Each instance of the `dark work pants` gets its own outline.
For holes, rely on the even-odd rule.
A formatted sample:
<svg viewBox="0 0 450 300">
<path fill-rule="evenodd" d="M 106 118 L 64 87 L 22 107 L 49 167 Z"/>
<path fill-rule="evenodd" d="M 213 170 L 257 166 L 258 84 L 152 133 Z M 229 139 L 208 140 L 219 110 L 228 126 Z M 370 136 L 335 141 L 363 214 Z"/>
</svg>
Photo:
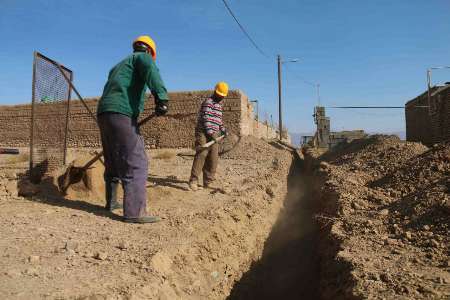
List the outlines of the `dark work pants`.
<svg viewBox="0 0 450 300">
<path fill-rule="evenodd" d="M 100 130 L 105 162 L 105 170 L 104 177 L 106 185 L 115 182 L 121 181 L 124 192 L 124 218 L 130 218 L 142 217 L 146 215 L 147 192 L 146 188 L 148 172 L 148 161 L 142 136 L 140 136 L 136 120 L 121 114 L 104 112 L 98 116 L 98 123 Z"/>
<path fill-rule="evenodd" d="M 215 180 L 215 174 L 217 169 L 219 157 L 218 153 L 219 147 L 218 143 L 214 143 L 213 145 L 208 148 L 199 151 L 198 149 L 195 155 L 191 172 L 190 182 L 198 182 L 200 174 L 203 172 L 203 184 L 209 184 Z M 196 135 L 196 141 L 195 143 L 196 149 L 200 146 L 210 141 L 203 132 L 197 130 Z"/>
</svg>

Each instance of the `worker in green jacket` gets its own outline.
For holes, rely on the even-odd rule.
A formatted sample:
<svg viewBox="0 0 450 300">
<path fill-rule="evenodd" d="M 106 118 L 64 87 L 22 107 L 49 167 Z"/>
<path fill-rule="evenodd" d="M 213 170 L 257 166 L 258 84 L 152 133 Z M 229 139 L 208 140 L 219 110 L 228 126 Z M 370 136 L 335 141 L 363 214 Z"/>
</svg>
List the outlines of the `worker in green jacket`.
<svg viewBox="0 0 450 300">
<path fill-rule="evenodd" d="M 148 172 L 148 160 L 145 150 L 145 145 L 137 124 L 137 119 L 144 108 L 145 94 L 146 88 L 149 88 L 155 100 L 155 114 L 160 117 L 168 112 L 168 98 L 167 91 L 161 78 L 155 62 L 156 56 L 156 46 L 153 40 L 147 36 L 140 36 L 133 43 L 133 53 L 114 66 L 110 72 L 101 98 L 98 104 L 97 113 L 105 162 L 105 171 L 104 175 L 106 195 L 106 209 L 111 211 L 122 207 L 117 201 L 117 189 L 120 181 L 124 191 L 123 207 L 124 211 L 124 221 L 132 223 L 148 223 L 157 222 L 159 218 L 147 215 L 146 205 L 147 201 L 147 193 L 146 188 Z"/>
</svg>

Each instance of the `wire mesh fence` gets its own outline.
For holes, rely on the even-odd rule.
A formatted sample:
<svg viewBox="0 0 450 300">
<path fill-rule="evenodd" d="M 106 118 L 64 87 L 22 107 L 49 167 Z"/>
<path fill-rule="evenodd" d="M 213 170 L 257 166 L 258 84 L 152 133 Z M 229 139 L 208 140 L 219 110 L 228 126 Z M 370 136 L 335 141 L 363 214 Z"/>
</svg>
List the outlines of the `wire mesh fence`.
<svg viewBox="0 0 450 300">
<path fill-rule="evenodd" d="M 70 85 L 64 77 L 60 70 L 72 81 L 73 77 L 72 71 L 39 53 L 35 51 L 33 64 L 31 130 L 30 147 L 30 175 L 33 181 L 38 181 L 46 174 L 51 171 L 64 165 L 66 161 L 67 149 L 68 127 L 70 106 L 71 90 Z"/>
</svg>

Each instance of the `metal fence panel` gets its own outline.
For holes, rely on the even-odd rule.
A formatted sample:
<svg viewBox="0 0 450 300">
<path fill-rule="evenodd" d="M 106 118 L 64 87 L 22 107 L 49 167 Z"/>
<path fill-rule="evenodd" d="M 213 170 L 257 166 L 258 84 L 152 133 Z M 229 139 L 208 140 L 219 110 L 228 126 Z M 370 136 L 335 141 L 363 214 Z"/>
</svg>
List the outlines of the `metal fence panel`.
<svg viewBox="0 0 450 300">
<path fill-rule="evenodd" d="M 72 71 L 39 53 L 34 52 L 32 88 L 32 108 L 31 127 L 30 150 L 30 175 L 33 181 L 38 181 L 49 172 L 64 165 L 66 161 L 67 149 L 68 128 L 71 92 L 71 88 L 58 67 L 58 64 L 67 77 L 72 81 L 73 77 Z M 51 128 L 52 135 L 48 134 Z"/>
</svg>

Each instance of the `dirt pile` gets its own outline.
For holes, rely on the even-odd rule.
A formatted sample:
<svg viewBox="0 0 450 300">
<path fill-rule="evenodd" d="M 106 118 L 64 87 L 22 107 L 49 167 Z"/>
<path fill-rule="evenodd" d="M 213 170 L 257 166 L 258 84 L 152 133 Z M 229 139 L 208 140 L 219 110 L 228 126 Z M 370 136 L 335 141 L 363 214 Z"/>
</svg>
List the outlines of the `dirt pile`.
<svg viewBox="0 0 450 300">
<path fill-rule="evenodd" d="M 398 138 L 390 136 L 377 136 L 364 140 L 355 141 L 335 152 L 325 154 L 315 173 L 321 183 L 318 188 L 321 197 L 322 213 L 317 218 L 323 230 L 321 249 L 323 254 L 321 286 L 325 298 L 345 297 L 349 299 L 372 298 L 376 299 L 421 298 L 446 299 L 450 296 L 450 262 L 448 256 L 450 221 L 449 201 L 450 145 L 445 143 L 429 150 L 421 144 L 401 142 Z"/>
<path fill-rule="evenodd" d="M 105 191 L 103 173 L 104 175 L 104 170 L 103 157 L 84 172 L 81 172 L 82 176 L 79 180 L 74 180 L 69 186 L 66 192 L 65 198 L 71 200 L 88 199 L 94 203 L 104 203 L 104 199 Z M 71 168 L 81 169 L 97 154 L 93 152 L 91 153 L 78 155 L 70 164 Z M 67 176 L 68 169 L 64 168 L 53 173 L 54 177 L 59 179 L 57 180 L 62 180 L 64 176 Z M 59 186 L 58 182 L 54 182 L 54 184 Z"/>
</svg>

